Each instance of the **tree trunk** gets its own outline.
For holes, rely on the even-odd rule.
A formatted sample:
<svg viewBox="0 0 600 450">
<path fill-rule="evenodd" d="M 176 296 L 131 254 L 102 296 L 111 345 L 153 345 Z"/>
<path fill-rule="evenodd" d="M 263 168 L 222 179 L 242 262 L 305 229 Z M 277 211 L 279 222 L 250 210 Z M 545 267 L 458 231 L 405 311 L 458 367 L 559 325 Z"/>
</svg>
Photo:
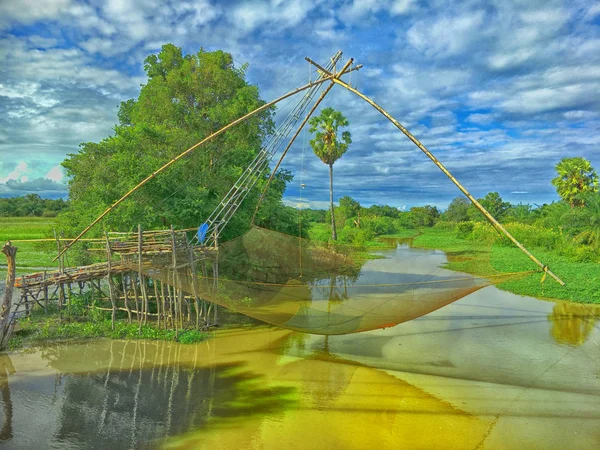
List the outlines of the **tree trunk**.
<svg viewBox="0 0 600 450">
<path fill-rule="evenodd" d="M 14 327 L 10 317 L 12 306 L 12 298 L 16 275 L 15 257 L 17 252 L 17 248 L 12 246 L 9 240 L 3 247 L 1 251 L 5 254 L 7 261 L 7 273 L 5 290 L 0 311 L 0 349 L 4 349 L 8 343 L 11 334 Z"/>
<path fill-rule="evenodd" d="M 332 234 L 332 240 L 337 240 L 337 235 L 335 221 L 334 209 L 333 196 L 333 164 L 329 164 L 330 172 L 330 198 L 331 212 Z"/>
</svg>

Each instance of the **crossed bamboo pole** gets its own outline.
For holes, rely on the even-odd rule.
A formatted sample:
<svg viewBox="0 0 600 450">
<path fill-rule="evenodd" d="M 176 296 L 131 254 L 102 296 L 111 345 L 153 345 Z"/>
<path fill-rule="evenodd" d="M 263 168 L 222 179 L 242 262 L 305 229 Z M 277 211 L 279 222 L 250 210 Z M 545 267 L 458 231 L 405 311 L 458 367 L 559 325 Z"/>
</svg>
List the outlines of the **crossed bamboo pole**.
<svg viewBox="0 0 600 450">
<path fill-rule="evenodd" d="M 121 203 L 147 183 L 175 163 L 205 143 L 213 139 L 232 127 L 281 101 L 307 89 L 313 86 L 321 84 L 327 81 L 333 82 L 319 98 L 291 140 L 277 164 L 276 170 L 294 141 L 318 105 L 332 88 L 334 84 L 338 84 L 356 95 L 368 103 L 385 117 L 415 144 L 459 189 L 485 217 L 493 225 L 506 236 L 524 253 L 547 274 L 556 280 L 560 285 L 565 286 L 564 282 L 530 252 L 491 215 L 444 166 L 427 148 L 390 114 L 383 108 L 367 96 L 340 79 L 341 75 L 348 72 L 347 68 L 352 64 L 353 60 L 349 60 L 341 71 L 337 73 L 332 73 L 306 56 L 307 61 L 319 69 L 324 77 L 287 93 L 280 97 L 266 104 L 235 120 L 191 147 L 169 161 L 139 183 L 108 208 L 67 245 L 62 250 L 53 260 L 53 262 L 62 256 L 73 245 L 83 237 L 88 231 Z M 268 182 L 270 183 L 276 171 L 274 169 Z M 266 187 L 261 196 L 261 201 L 264 196 Z M 256 214 L 255 210 L 253 221 Z"/>
<path fill-rule="evenodd" d="M 318 106 L 334 86 L 335 82 L 332 82 L 321 94 L 298 128 L 297 130 L 282 153 L 265 186 L 255 208 L 251 221 L 253 225 L 261 204 L 268 188 L 287 153 L 310 118 Z M 349 66 L 353 63 L 354 59 L 350 58 L 340 71 L 334 74 L 333 77 L 338 79 L 343 75 L 352 71 L 360 69 L 363 65 L 360 65 L 350 70 L 347 70 Z"/>
<path fill-rule="evenodd" d="M 415 144 L 460 190 L 484 216 L 487 220 L 507 237 L 523 252 L 547 274 L 556 280 L 560 285 L 564 286 L 566 284 L 544 264 L 531 253 L 479 203 L 429 150 L 400 123 L 383 108 L 367 96 L 352 87 L 340 79 L 335 77 L 327 70 L 306 56 L 305 59 L 320 70 L 324 74 L 330 76 L 333 83 L 336 83 L 353 93 L 368 103 L 385 117 Z"/>
</svg>

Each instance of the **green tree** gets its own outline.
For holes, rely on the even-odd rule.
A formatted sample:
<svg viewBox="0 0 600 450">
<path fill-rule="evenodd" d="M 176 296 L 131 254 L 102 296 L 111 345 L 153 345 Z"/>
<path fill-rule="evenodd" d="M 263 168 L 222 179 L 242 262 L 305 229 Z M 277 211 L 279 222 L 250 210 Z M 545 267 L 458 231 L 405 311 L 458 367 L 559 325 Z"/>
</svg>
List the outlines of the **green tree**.
<svg viewBox="0 0 600 450">
<path fill-rule="evenodd" d="M 245 67 L 235 68 L 231 55 L 222 51 L 209 52 L 202 49 L 197 53 L 184 55 L 181 49 L 166 43 L 158 54 L 147 56 L 144 66 L 148 80 L 142 87 L 138 98 L 122 102 L 118 112 L 119 123 L 115 126 L 114 135 L 97 142 L 82 143 L 78 153 L 69 155 L 63 164 L 69 177 L 69 193 L 71 208 L 61 217 L 61 224 L 79 230 L 141 180 L 187 148 L 236 119 L 264 104 L 259 95 L 258 88 L 246 82 Z M 132 229 L 140 222 L 145 228 L 169 226 L 186 227 L 198 226 L 205 220 L 260 150 L 263 140 L 273 131 L 272 110 L 267 110 L 232 128 L 193 153 L 150 182 L 133 196 L 134 201 L 125 202 L 104 220 L 104 225 L 111 229 Z M 268 215 L 260 211 L 256 223 L 263 226 L 282 206 L 281 197 L 290 176 L 279 172 L 276 182 L 272 183 L 264 202 Z M 223 233 L 224 239 L 242 233 L 247 227 L 260 191 L 251 192 Z M 263 178 L 258 183 L 260 188 L 267 181 Z M 293 220 L 286 210 L 285 217 Z"/>
<path fill-rule="evenodd" d="M 588 193 L 598 191 L 598 175 L 591 165 L 589 161 L 581 157 L 573 157 L 571 158 L 564 158 L 555 166 L 558 176 L 552 179 L 552 184 L 556 187 L 558 195 L 572 207 L 578 206 L 581 207 L 585 205 L 584 197 Z"/>
<path fill-rule="evenodd" d="M 343 131 L 340 139 L 338 136 L 338 131 L 340 127 L 347 127 L 349 123 L 346 117 L 340 112 L 329 107 L 322 110 L 320 115 L 311 118 L 309 122 L 310 126 L 309 132 L 315 133 L 315 138 L 309 142 L 314 152 L 321 160 L 325 164 L 329 165 L 330 179 L 330 202 L 332 229 L 332 239 L 337 241 L 337 235 L 335 221 L 335 215 L 333 199 L 333 165 L 347 150 L 352 141 L 350 131 Z"/>
<path fill-rule="evenodd" d="M 469 219 L 468 211 L 471 204 L 465 197 L 460 196 L 452 200 L 446 211 L 444 215 L 446 220 L 453 222 L 457 222 L 468 221 Z"/>
<path fill-rule="evenodd" d="M 509 202 L 504 202 L 498 192 L 490 192 L 483 198 L 477 200 L 496 220 L 501 221 L 504 219 L 511 206 Z M 471 220 L 484 221 L 484 217 L 474 205 L 469 206 L 468 214 Z"/>
<path fill-rule="evenodd" d="M 600 250 L 600 193 L 588 194 L 583 199 L 585 202 L 585 207 L 572 210 L 572 214 L 574 217 L 574 229 L 573 231 L 575 240 L 579 243 L 589 245 L 596 250 Z"/>
<path fill-rule="evenodd" d="M 421 207 L 412 207 L 410 211 L 412 222 L 412 227 L 430 227 L 434 225 L 440 217 L 440 213 L 437 207 L 428 205 Z"/>
<path fill-rule="evenodd" d="M 361 206 L 359 202 L 348 196 L 344 196 L 339 199 L 339 204 L 338 211 L 340 214 L 342 222 L 343 223 L 350 219 L 354 219 L 356 224 L 360 224 L 358 219 L 360 215 Z"/>
</svg>

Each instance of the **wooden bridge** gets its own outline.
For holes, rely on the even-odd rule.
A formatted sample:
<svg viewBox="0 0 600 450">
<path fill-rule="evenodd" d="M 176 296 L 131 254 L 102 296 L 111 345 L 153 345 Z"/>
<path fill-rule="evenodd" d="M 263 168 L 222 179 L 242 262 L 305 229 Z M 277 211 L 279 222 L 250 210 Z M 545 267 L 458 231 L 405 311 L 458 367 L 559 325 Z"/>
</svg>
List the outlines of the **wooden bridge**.
<svg viewBox="0 0 600 450">
<path fill-rule="evenodd" d="M 70 311 L 76 298 L 78 305 L 112 312 L 112 321 L 116 318 L 118 311 L 126 311 L 128 321 L 144 324 L 151 320 L 162 326 L 178 330 L 189 327 L 205 328 L 218 324 L 217 306 L 208 301 L 183 291 L 174 283 L 159 276 L 153 277 L 153 271 L 147 261 L 159 259 L 172 272 L 188 269 L 217 273 L 217 246 L 192 245 L 188 239 L 188 230 L 173 230 L 143 231 L 138 227 L 138 233 L 106 233 L 104 239 L 88 240 L 97 247 L 87 249 L 97 257 L 99 252 L 105 261 L 77 267 L 64 267 L 64 257 L 59 258 L 59 269 L 52 271 L 47 270 L 29 274 L 16 278 L 15 285 L 20 291 L 20 296 L 11 313 L 12 318 L 29 314 L 37 306 L 47 311 L 52 308 L 57 309 L 61 317 Z M 61 250 L 61 241 L 57 238 L 59 254 Z M 104 244 L 100 249 L 97 244 Z"/>
</svg>

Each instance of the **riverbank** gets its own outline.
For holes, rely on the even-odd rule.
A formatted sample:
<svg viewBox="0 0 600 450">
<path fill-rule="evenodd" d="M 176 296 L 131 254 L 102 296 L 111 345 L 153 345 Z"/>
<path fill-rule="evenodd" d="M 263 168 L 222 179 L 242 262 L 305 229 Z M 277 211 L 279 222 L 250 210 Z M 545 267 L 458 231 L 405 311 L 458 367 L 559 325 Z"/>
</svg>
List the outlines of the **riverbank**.
<svg viewBox="0 0 600 450">
<path fill-rule="evenodd" d="M 154 324 L 139 324 L 135 321 L 129 323 L 125 317 L 116 320 L 113 327 L 110 318 L 106 316 L 105 311 L 96 311 L 92 317 L 72 314 L 60 318 L 57 311 L 46 314 L 41 310 L 34 310 L 29 317 L 19 318 L 17 328 L 9 342 L 8 350 L 15 350 L 52 342 L 75 341 L 104 338 L 108 339 L 149 340 L 171 341 L 186 344 L 201 342 L 209 336 L 208 332 L 191 329 L 176 330 L 160 328 Z"/>
<path fill-rule="evenodd" d="M 503 273 L 523 272 L 532 271 L 532 273 L 496 284 L 498 288 L 515 294 L 545 299 L 557 299 L 590 304 L 600 304 L 600 264 L 593 262 L 579 262 L 550 250 L 533 247 L 529 249 L 537 258 L 549 266 L 567 285 L 561 286 L 548 276 L 544 278 L 541 270 L 517 248 L 501 243 L 499 238 L 494 242 L 458 237 L 455 231 L 432 227 L 418 230 L 405 230 L 398 234 L 379 236 L 405 238 L 412 231 L 412 245 L 416 247 L 442 250 L 448 254 L 448 262 L 444 267 L 448 269 L 483 276 L 497 275 Z"/>
</svg>

